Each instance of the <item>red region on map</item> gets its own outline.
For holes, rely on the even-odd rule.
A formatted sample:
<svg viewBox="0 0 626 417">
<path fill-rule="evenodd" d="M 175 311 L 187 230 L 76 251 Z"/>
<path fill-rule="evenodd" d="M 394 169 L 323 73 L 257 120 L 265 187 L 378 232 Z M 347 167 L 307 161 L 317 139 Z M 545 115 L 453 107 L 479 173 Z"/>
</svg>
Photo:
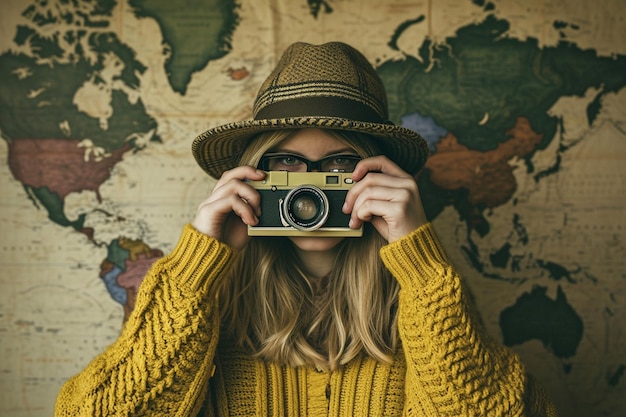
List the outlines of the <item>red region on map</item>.
<svg viewBox="0 0 626 417">
<path fill-rule="evenodd" d="M 154 262 L 161 258 L 163 254 L 160 250 L 154 249 L 147 254 L 141 253 L 133 260 L 125 260 L 126 268 L 117 278 L 118 285 L 126 290 L 127 296 L 127 301 L 124 307 L 124 322 L 127 319 L 129 314 L 134 308 L 138 289 L 143 279 Z"/>
<path fill-rule="evenodd" d="M 90 154 L 86 148 L 79 146 L 80 141 L 71 139 L 14 139 L 9 144 L 8 163 L 14 178 L 23 184 L 35 188 L 46 187 L 52 192 L 56 192 L 63 200 L 69 193 L 87 190 L 95 191 L 100 201 L 99 187 L 110 177 L 110 173 L 114 165 L 122 160 L 123 154 L 131 148 L 127 145 L 112 152 L 98 161 Z"/>
<path fill-rule="evenodd" d="M 237 81 L 241 80 L 249 76 L 249 72 L 246 67 L 243 67 L 239 68 L 235 68 L 237 69 L 230 68 L 226 71 L 232 80 Z"/>
<path fill-rule="evenodd" d="M 430 180 L 439 187 L 448 190 L 455 190 L 463 188 L 468 189 L 468 201 L 474 206 L 482 205 L 486 208 L 492 208 L 503 204 L 511 198 L 517 187 L 512 167 L 508 162 L 515 157 L 522 158 L 531 153 L 544 136 L 533 130 L 527 118 L 519 117 L 516 121 L 515 126 L 506 132 L 507 140 L 499 144 L 496 149 L 484 152 L 470 149 L 463 145 L 459 144 L 457 138 L 449 132 L 436 146 L 436 152 L 427 160 L 426 167 L 430 172 Z"/>
</svg>

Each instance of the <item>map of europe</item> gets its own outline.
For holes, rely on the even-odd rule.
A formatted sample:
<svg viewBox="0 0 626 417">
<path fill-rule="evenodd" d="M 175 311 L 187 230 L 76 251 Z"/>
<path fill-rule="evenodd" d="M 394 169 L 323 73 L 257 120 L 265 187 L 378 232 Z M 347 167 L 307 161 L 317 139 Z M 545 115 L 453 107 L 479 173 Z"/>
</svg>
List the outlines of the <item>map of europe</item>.
<svg viewBox="0 0 626 417">
<path fill-rule="evenodd" d="M 194 135 L 213 125 L 247 117 L 257 87 L 289 40 L 275 41 L 278 33 L 322 42 L 329 36 L 356 42 L 351 2 L 323 1 L 280 2 L 273 8 L 266 2 L 195 0 L 184 3 L 140 0 L 48 1 L 11 1 L 16 20 L 2 20 L 6 41 L 0 51 L 0 130 L 6 155 L 3 194 L 8 201 L 2 210 L 3 222 L 37 238 L 17 238 L 17 231 L 3 240 L 0 312 L 0 329 L 15 342 L 2 341 L 2 348 L 16 361 L 2 360 L 0 383 L 8 399 L 0 402 L 0 415 L 49 414 L 59 385 L 112 341 L 134 306 L 135 294 L 148 267 L 172 248 L 178 233 L 213 184 L 193 163 L 189 147 Z M 393 2 L 382 11 L 390 23 L 371 23 L 371 39 L 362 45 L 386 85 L 392 121 L 421 133 L 431 145 L 431 155 L 418 180 L 427 213 L 453 260 L 466 273 L 488 327 L 506 344 L 519 352 L 551 394 L 564 416 L 622 416 L 626 411 L 621 400 L 626 384 L 623 326 L 626 322 L 624 273 L 626 170 L 626 53 L 581 46 L 570 39 L 589 29 L 565 9 L 541 29 L 553 33 L 557 41 L 546 43 L 533 33 L 515 37 L 515 22 L 504 14 L 507 4 L 476 0 L 464 2 L 455 24 L 445 36 L 419 35 L 436 20 L 432 9 Z M 22 266 L 39 255 L 56 275 L 29 276 L 23 288 L 11 282 L 33 272 Z M 44 334 L 55 338 L 49 354 L 27 342 Z M 381 13 L 373 3 L 360 23 Z M 97 306 L 82 319 L 69 317 Z M 455 8 L 441 3 L 442 13 Z M 605 16 L 614 13 L 607 1 Z M 553 1 L 555 11 L 565 2 Z"/>
</svg>

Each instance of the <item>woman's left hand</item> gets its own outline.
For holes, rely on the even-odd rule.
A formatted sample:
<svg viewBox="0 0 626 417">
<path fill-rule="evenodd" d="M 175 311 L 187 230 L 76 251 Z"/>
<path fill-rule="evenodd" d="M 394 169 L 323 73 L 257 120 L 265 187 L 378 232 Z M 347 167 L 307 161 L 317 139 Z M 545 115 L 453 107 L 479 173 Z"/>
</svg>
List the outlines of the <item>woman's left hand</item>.
<svg viewBox="0 0 626 417">
<path fill-rule="evenodd" d="M 427 222 L 416 182 L 414 178 L 384 156 L 367 158 L 358 163 L 351 177 L 356 183 L 347 193 L 345 203 L 342 209 L 344 213 L 351 214 L 350 228 L 359 228 L 363 222 L 371 222 L 380 234 L 390 243 L 406 235 Z"/>
</svg>

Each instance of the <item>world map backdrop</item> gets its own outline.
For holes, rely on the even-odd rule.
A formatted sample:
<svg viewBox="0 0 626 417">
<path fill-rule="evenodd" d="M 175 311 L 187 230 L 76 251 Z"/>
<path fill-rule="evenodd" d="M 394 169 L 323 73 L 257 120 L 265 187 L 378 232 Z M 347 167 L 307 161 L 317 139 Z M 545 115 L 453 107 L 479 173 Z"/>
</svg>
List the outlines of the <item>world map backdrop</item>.
<svg viewBox="0 0 626 417">
<path fill-rule="evenodd" d="M 183 3 L 166 0 L 5 0 L 0 6 L 0 184 L 2 191 L 0 212 L 0 416 L 50 416 L 59 387 L 116 338 L 133 306 L 137 289 L 149 265 L 172 249 L 184 224 L 192 220 L 197 204 L 207 196 L 215 181 L 197 168 L 189 149 L 194 136 L 212 126 L 250 117 L 252 100 L 282 51 L 294 41 L 321 42 L 340 40 L 359 48 L 374 64 L 387 89 L 392 121 L 421 133 L 430 144 L 431 155 L 418 180 L 426 210 L 451 259 L 468 281 L 489 331 L 520 354 L 566 416 L 626 416 L 626 271 L 626 14 L 621 0 L 436 1 L 372 0 L 189 0 Z"/>
</svg>

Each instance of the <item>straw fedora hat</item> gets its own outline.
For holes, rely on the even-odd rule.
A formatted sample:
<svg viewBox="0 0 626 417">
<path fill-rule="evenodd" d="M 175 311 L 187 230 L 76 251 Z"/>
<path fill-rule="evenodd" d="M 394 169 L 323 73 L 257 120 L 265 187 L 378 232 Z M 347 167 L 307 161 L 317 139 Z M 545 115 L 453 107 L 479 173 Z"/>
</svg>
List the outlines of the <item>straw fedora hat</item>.
<svg viewBox="0 0 626 417">
<path fill-rule="evenodd" d="M 317 45 L 299 42 L 291 45 L 283 54 L 273 71 L 260 88 L 253 107 L 253 119 L 226 124 L 209 129 L 195 138 L 192 145 L 192 153 L 202 169 L 215 178 L 219 178 L 223 172 L 239 165 L 240 158 L 250 139 L 258 133 L 275 130 L 311 128 L 332 129 L 362 132 L 371 135 L 383 153 L 410 174 L 416 174 L 423 167 L 428 155 L 428 146 L 425 140 L 414 131 L 395 125 L 389 121 L 387 99 L 383 84 L 373 67 L 361 53 L 345 43 L 333 42 Z"/>
</svg>

